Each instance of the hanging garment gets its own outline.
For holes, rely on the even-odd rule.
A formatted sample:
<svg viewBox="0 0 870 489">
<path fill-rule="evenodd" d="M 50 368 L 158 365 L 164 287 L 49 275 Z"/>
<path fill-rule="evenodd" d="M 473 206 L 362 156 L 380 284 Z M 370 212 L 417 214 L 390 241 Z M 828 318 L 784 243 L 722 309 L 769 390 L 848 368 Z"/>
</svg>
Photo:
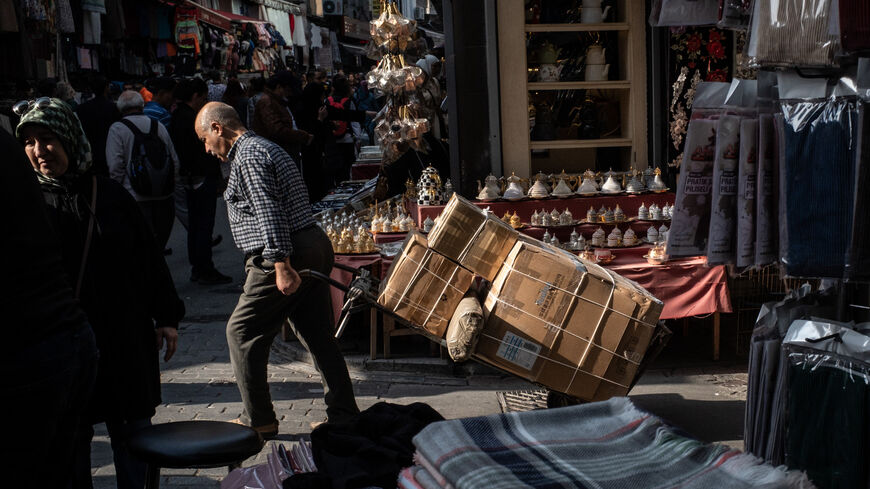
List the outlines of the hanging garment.
<svg viewBox="0 0 870 489">
<path fill-rule="evenodd" d="M 81 9 L 85 11 L 92 12 L 96 12 L 102 14 L 107 14 L 106 9 L 105 0 L 81 0 Z"/>
<path fill-rule="evenodd" d="M 841 40 L 844 50 L 849 51 L 857 51 L 870 49 L 870 3 L 865 0 L 839 0 L 839 20 L 840 24 Z"/>
<path fill-rule="evenodd" d="M 870 464 L 870 379 L 870 337 L 853 330 L 851 324 L 833 323 L 820 320 L 799 320 L 792 324 L 784 341 L 784 350 L 789 360 L 789 401 L 787 410 L 788 428 L 786 451 L 786 462 L 789 467 L 806 471 L 809 478 L 821 489 L 863 489 L 868 488 Z"/>
<path fill-rule="evenodd" d="M 13 0 L 0 0 L 0 32 L 18 32 L 18 25 L 17 18 L 15 13 Z"/>
<path fill-rule="evenodd" d="M 870 184 L 870 136 L 867 132 L 870 128 L 870 113 L 868 113 L 868 105 L 862 101 L 859 105 L 860 125 L 858 131 L 860 135 L 856 189 L 863 189 L 857 192 L 853 220 L 853 232 L 845 267 L 845 277 L 852 280 L 870 281 L 870 221 L 867 217 L 870 213 L 870 196 L 866 190 Z"/>
<path fill-rule="evenodd" d="M 106 7 L 107 11 L 106 18 L 107 21 L 104 27 L 104 38 L 108 40 L 114 40 L 123 39 L 126 28 L 126 20 L 123 5 L 121 0 L 107 0 Z"/>
<path fill-rule="evenodd" d="M 196 54 L 200 54 L 200 31 L 196 21 L 190 20 L 183 20 L 176 23 L 175 32 L 175 37 L 176 43 L 180 49 L 193 50 Z"/>
<path fill-rule="evenodd" d="M 323 48 L 322 41 L 322 28 L 316 25 L 312 24 L 311 27 L 311 39 L 310 48 Z"/>
<path fill-rule="evenodd" d="M 764 1 L 755 1 L 755 6 L 750 35 L 751 50 L 761 64 L 786 67 L 801 66 L 814 66 L 825 67 L 838 65 L 834 56 L 840 48 L 839 35 L 832 33 L 829 27 L 831 3 L 839 0 Z"/>
<path fill-rule="evenodd" d="M 292 43 L 293 45 L 302 47 L 307 46 L 306 35 L 306 17 L 303 15 L 293 15 L 292 34 Z"/>
<path fill-rule="evenodd" d="M 858 123 L 856 102 L 843 99 L 832 99 L 812 102 L 783 103 L 783 156 L 780 163 L 783 168 L 785 195 L 780 199 L 785 205 L 786 229 L 782 260 L 789 275 L 804 277 L 827 277 L 842 278 L 844 270 L 845 258 L 852 235 L 855 175 L 855 160 L 858 149 L 857 127 Z M 812 239 L 806 239 L 808 230 Z"/>
<path fill-rule="evenodd" d="M 94 11 L 85 11 L 83 14 L 83 44 L 101 44 L 101 14 Z"/>
<path fill-rule="evenodd" d="M 69 0 L 57 0 L 56 5 L 57 12 L 56 21 L 56 27 L 60 33 L 75 33 L 75 22 Z M 0 17 L 1 19 L 4 13 L 0 10 Z M 15 18 L 13 12 L 13 20 Z M 0 20 L 0 24 L 4 21 Z"/>
</svg>

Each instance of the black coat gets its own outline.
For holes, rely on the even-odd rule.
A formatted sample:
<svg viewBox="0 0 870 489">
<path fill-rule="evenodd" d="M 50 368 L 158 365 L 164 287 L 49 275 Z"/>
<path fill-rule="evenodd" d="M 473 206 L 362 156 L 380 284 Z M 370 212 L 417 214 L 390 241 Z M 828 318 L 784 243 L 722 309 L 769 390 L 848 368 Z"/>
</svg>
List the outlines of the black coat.
<svg viewBox="0 0 870 489">
<path fill-rule="evenodd" d="M 79 299 L 95 333 L 100 354 L 97 382 L 88 414 L 94 423 L 110 418 L 136 419 L 154 416 L 155 408 L 161 401 L 158 356 L 155 327 L 176 327 L 184 314 L 184 304 L 178 296 L 166 263 L 154 240 L 152 232 L 131 195 L 118 182 L 97 176 L 96 220 Z M 51 223 L 60 239 L 65 268 L 73 285 L 77 282 L 88 225 L 92 183 L 91 174 L 77 179 L 68 192 L 42 185 Z"/>
<path fill-rule="evenodd" d="M 108 171 L 105 151 L 108 132 L 111 125 L 120 119 L 121 115 L 116 106 L 112 101 L 102 96 L 98 96 L 77 106 L 75 111 L 79 118 L 86 136 L 91 145 L 94 171 L 98 174 L 108 176 Z"/>
<path fill-rule="evenodd" d="M 169 131 L 180 165 L 179 172 L 181 176 L 208 177 L 220 177 L 220 160 L 206 152 L 204 145 L 195 132 L 195 120 L 197 113 L 194 109 L 185 103 L 179 103 L 172 115 Z"/>
</svg>

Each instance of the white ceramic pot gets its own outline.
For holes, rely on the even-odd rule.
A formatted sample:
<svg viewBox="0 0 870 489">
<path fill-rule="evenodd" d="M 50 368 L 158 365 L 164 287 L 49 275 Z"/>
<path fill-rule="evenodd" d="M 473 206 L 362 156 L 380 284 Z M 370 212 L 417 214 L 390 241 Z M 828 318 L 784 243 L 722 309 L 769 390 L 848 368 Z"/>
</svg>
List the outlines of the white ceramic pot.
<svg viewBox="0 0 870 489">
<path fill-rule="evenodd" d="M 609 64 L 586 64 L 584 72 L 585 81 L 604 81 L 608 80 Z"/>
<path fill-rule="evenodd" d="M 609 13 L 610 5 L 602 9 L 600 5 L 596 7 L 589 7 L 583 6 L 581 12 L 581 23 L 601 23 L 605 21 Z"/>
</svg>

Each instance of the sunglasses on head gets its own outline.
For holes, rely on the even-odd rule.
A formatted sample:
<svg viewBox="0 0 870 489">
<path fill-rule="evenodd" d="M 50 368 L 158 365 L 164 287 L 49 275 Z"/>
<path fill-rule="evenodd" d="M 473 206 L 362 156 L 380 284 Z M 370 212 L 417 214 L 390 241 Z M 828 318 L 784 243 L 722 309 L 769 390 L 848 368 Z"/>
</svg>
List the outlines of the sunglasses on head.
<svg viewBox="0 0 870 489">
<path fill-rule="evenodd" d="M 41 97 L 34 100 L 23 100 L 16 103 L 12 109 L 15 114 L 19 116 L 22 116 L 34 108 L 40 109 L 44 109 L 50 106 L 51 102 L 50 97 Z"/>
</svg>

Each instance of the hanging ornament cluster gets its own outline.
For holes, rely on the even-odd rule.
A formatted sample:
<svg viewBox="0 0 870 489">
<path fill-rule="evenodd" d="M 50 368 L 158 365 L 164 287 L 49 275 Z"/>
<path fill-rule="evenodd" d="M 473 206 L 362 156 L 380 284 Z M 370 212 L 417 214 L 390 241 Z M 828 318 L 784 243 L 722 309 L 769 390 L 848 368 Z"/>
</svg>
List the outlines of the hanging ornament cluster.
<svg viewBox="0 0 870 489">
<path fill-rule="evenodd" d="M 418 41 L 422 41 L 425 47 L 425 40 L 418 39 L 416 22 L 405 18 L 394 3 L 387 2 L 381 15 L 371 22 L 372 48 L 376 54 L 380 56 L 380 61 L 367 75 L 368 86 L 387 95 L 386 107 L 375 120 L 375 131 L 376 137 L 384 153 L 384 162 L 393 162 L 410 148 L 419 151 L 427 150 L 422 136 L 431 129 L 429 120 L 423 116 L 424 110 L 419 92 L 426 80 L 424 70 L 412 63 L 406 62 L 405 55 L 418 52 Z"/>
<path fill-rule="evenodd" d="M 404 55 L 387 55 L 382 58 L 376 67 L 367 74 L 367 80 L 370 88 L 374 88 L 388 94 L 398 94 L 404 91 L 412 92 L 422 87 L 425 81 L 423 70 L 419 67 L 415 65 L 408 65 L 405 61 Z"/>
</svg>

